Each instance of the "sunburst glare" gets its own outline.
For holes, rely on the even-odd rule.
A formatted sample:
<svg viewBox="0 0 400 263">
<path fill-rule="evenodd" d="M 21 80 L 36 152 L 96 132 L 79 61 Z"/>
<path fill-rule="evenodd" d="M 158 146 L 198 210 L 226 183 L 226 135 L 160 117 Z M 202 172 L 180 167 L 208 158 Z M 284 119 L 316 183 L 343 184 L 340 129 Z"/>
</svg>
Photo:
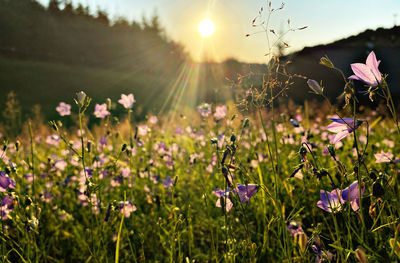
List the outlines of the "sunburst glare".
<svg viewBox="0 0 400 263">
<path fill-rule="evenodd" d="M 215 26 L 212 20 L 208 18 L 205 18 L 200 22 L 198 26 L 198 30 L 201 36 L 204 37 L 209 37 L 213 34 L 215 30 Z"/>
</svg>

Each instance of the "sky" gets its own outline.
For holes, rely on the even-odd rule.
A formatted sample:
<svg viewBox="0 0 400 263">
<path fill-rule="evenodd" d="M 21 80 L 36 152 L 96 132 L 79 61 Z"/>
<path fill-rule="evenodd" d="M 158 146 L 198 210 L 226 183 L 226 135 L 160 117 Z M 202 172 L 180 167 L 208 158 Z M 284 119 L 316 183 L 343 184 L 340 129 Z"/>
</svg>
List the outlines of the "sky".
<svg viewBox="0 0 400 263">
<path fill-rule="evenodd" d="M 150 17 L 156 13 L 159 17 L 168 37 L 184 45 L 187 52 L 196 60 L 210 59 L 216 61 L 221 61 L 231 57 L 244 62 L 254 62 L 261 63 L 266 62 L 266 54 L 277 38 L 271 33 L 267 36 L 261 27 L 252 27 L 252 20 L 258 15 L 259 9 L 263 7 L 263 16 L 258 21 L 267 21 L 267 0 L 72 0 L 74 5 L 81 3 L 89 6 L 92 12 L 99 7 L 109 13 L 111 20 L 121 16 L 125 17 L 129 20 L 141 21 L 143 16 Z M 274 30 L 276 34 L 287 33 L 282 39 L 290 46 L 284 50 L 286 54 L 310 46 L 327 43 L 362 32 L 367 29 L 375 29 L 379 27 L 389 28 L 400 24 L 400 0 L 286 0 L 283 10 L 272 12 L 268 28 Z M 206 17 L 211 19 L 215 25 L 215 32 L 210 38 L 202 38 L 197 29 L 199 22 Z M 271 8 L 277 9 L 281 6 L 282 2 L 272 0 Z M 307 25 L 307 29 L 296 31 L 288 31 L 289 29 L 299 28 Z M 49 0 L 39 0 L 42 4 L 47 5 Z M 290 18 L 290 28 L 287 22 Z M 247 38 L 246 34 L 251 34 Z"/>
</svg>

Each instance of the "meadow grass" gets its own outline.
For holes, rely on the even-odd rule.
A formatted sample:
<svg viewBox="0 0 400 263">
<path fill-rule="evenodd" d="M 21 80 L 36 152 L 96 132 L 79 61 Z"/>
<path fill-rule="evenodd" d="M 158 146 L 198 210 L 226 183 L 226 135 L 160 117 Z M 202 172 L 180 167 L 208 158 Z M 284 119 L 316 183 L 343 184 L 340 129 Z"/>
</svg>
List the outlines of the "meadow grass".
<svg viewBox="0 0 400 263">
<path fill-rule="evenodd" d="M 299 107 L 276 113 L 263 109 L 243 115 L 233 104 L 200 107 L 198 112 L 188 112 L 184 115 L 149 116 L 145 122 L 137 123 L 130 117 L 117 122 L 107 113 L 99 124 L 90 129 L 84 124 L 88 114 L 85 110 L 90 101 L 87 97 L 81 101 L 78 96 L 77 106 L 72 108 L 78 122 L 76 126 L 66 129 L 59 122 L 74 116 L 63 116 L 48 126 L 28 123 L 20 136 L 9 140 L 3 135 L 3 147 L 1 152 L 2 228 L 2 261 L 7 262 L 198 262 L 266 262 L 355 261 L 364 255 L 371 261 L 379 262 L 398 259 L 399 250 L 395 247 L 398 237 L 399 202 L 398 197 L 398 134 L 389 116 L 378 116 L 375 111 L 367 110 L 358 113 L 358 119 L 364 120 L 356 130 L 335 144 L 331 144 L 333 134 L 327 130 L 329 112 L 324 112 L 315 105 L 308 105 L 306 113 Z M 360 200 L 358 194 L 346 200 L 342 193 L 354 181 L 365 187 Z M 316 204 L 329 192 L 340 197 L 336 201 L 330 196 L 325 210 Z M 381 151 L 386 152 L 389 157 L 378 162 Z M 131 116 L 132 103 L 128 105 L 127 116 Z"/>
</svg>

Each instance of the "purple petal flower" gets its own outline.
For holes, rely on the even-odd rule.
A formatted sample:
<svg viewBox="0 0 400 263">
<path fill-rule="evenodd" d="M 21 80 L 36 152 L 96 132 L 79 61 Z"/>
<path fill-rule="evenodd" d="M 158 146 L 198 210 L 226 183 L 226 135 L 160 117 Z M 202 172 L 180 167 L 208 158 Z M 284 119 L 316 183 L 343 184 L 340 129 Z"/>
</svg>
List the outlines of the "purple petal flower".
<svg viewBox="0 0 400 263">
<path fill-rule="evenodd" d="M 356 120 L 356 122 L 355 123 L 353 118 L 342 118 L 344 119 L 336 118 L 329 118 L 334 122 L 332 123 L 326 127 L 327 130 L 331 132 L 336 133 L 335 138 L 331 139 L 331 143 L 334 144 L 338 142 L 345 137 L 350 134 L 353 130 L 358 128 L 361 122 L 362 121 Z"/>
<path fill-rule="evenodd" d="M 206 103 L 203 104 L 199 106 L 198 107 L 198 111 L 202 117 L 208 117 L 211 113 L 211 105 L 210 105 Z"/>
<path fill-rule="evenodd" d="M 134 98 L 133 94 L 125 95 L 126 94 L 121 94 L 121 99 L 117 101 L 121 104 L 127 109 L 131 109 L 132 108 L 134 103 L 136 102 Z"/>
<path fill-rule="evenodd" d="M 394 156 L 393 154 L 389 152 L 385 153 L 386 152 L 382 151 L 379 153 L 374 154 L 374 156 L 376 159 L 376 163 L 388 163 L 393 161 Z"/>
<path fill-rule="evenodd" d="M 121 168 L 121 176 L 124 178 L 129 178 L 130 176 L 131 171 L 129 167 L 124 167 L 126 168 Z"/>
<path fill-rule="evenodd" d="M 343 201 L 349 201 L 353 211 L 357 211 L 359 208 L 359 190 L 358 181 L 355 181 L 348 187 L 342 190 L 342 194 L 341 194 Z M 364 183 L 362 183 L 362 187 L 361 194 L 363 195 L 365 188 Z"/>
<path fill-rule="evenodd" d="M 57 112 L 61 115 L 59 116 L 66 116 L 71 114 L 70 108 L 71 110 L 71 105 L 67 104 L 63 102 L 60 102 L 59 106 L 56 107 Z"/>
<path fill-rule="evenodd" d="M 368 56 L 366 62 L 366 64 L 358 63 L 351 64 L 351 67 L 355 75 L 350 76 L 349 79 L 357 80 L 361 81 L 370 86 L 376 86 L 382 82 L 382 75 L 379 70 L 378 67 L 381 61 L 377 61 L 376 57 L 374 52 L 372 51 Z"/>
<path fill-rule="evenodd" d="M 226 116 L 227 112 L 227 108 L 226 105 L 221 105 L 223 106 L 216 106 L 216 110 L 214 114 L 214 116 L 217 120 L 221 120 L 222 119 Z"/>
<path fill-rule="evenodd" d="M 135 212 L 137 210 L 136 206 L 131 204 L 131 201 L 125 201 L 125 205 L 122 200 L 122 202 L 120 202 L 120 213 L 124 213 L 125 218 L 129 218 L 132 212 Z M 124 207 L 124 205 L 125 206 L 125 210 Z"/>
<path fill-rule="evenodd" d="M 317 206 L 322 209 L 329 213 L 334 212 L 340 211 L 344 202 L 342 198 L 341 197 L 341 190 L 339 189 L 334 189 L 333 191 L 329 192 L 322 190 L 320 192 L 320 201 L 317 202 Z"/>
<path fill-rule="evenodd" d="M 229 212 L 233 206 L 233 204 L 229 198 L 224 196 L 219 198 L 218 199 L 216 203 L 216 207 L 222 207 L 221 200 L 221 198 L 225 200 L 225 208 L 227 212 Z"/>
<path fill-rule="evenodd" d="M 99 140 L 99 144 L 103 146 L 106 146 L 108 143 L 108 137 L 106 136 L 102 136 Z"/>
<path fill-rule="evenodd" d="M 102 104 L 96 104 L 95 107 L 94 115 L 98 118 L 100 118 L 102 119 L 109 115 L 110 115 L 110 113 L 107 109 L 107 105 L 104 103 Z"/>
<path fill-rule="evenodd" d="M 0 192 L 6 192 L 8 188 L 15 189 L 16 187 L 15 181 L 8 176 L 4 171 L 0 171 Z"/>
<path fill-rule="evenodd" d="M 0 192 L 6 192 L 6 189 L 9 187 L 10 183 L 10 178 L 7 176 L 0 175 Z"/>
<path fill-rule="evenodd" d="M 169 176 L 167 176 L 165 180 L 162 181 L 162 185 L 163 183 L 164 188 L 171 188 L 173 184 L 173 179 Z"/>
<path fill-rule="evenodd" d="M 328 251 L 324 251 L 321 247 L 317 242 L 314 242 L 314 243 L 311 248 L 314 253 L 317 254 L 315 261 L 317 263 L 327 262 L 326 261 L 327 259 L 329 262 L 333 259 L 334 255 L 330 252 Z"/>
<path fill-rule="evenodd" d="M 8 195 L 5 195 L 1 201 L 1 207 L 6 207 L 4 208 L 11 209 L 12 211 L 13 207 L 13 200 L 12 196 Z"/>
<path fill-rule="evenodd" d="M 227 212 L 229 212 L 233 206 L 233 204 L 229 198 L 229 193 L 230 191 L 228 187 L 225 191 L 218 188 L 216 188 L 213 192 L 214 195 L 218 197 L 218 199 L 216 203 L 216 207 L 222 207 L 221 200 L 222 198 L 225 202 L 225 208 Z"/>
<path fill-rule="evenodd" d="M 218 188 L 215 188 L 213 192 L 214 195 L 218 197 L 227 196 L 228 196 L 230 191 L 228 187 L 226 190 L 227 191 L 222 190 Z"/>
<path fill-rule="evenodd" d="M 295 221 L 291 221 L 287 226 L 288 231 L 291 233 L 292 237 L 294 237 L 301 234 L 304 234 L 304 231 L 299 223 Z"/>
<path fill-rule="evenodd" d="M 239 195 L 241 204 L 242 203 L 247 202 L 249 202 L 250 198 L 258 191 L 258 185 L 254 184 L 250 184 L 246 185 L 238 184 L 237 188 L 234 189 L 234 192 Z"/>
</svg>

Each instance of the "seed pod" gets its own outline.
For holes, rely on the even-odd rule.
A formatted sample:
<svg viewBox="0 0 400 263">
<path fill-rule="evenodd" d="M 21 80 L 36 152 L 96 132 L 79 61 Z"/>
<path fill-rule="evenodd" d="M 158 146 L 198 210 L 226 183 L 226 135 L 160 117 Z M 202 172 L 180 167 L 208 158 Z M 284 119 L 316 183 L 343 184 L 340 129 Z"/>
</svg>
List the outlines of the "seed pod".
<svg viewBox="0 0 400 263">
<path fill-rule="evenodd" d="M 247 118 L 245 118 L 243 124 L 243 128 L 245 128 L 249 126 L 249 119 Z"/>
<path fill-rule="evenodd" d="M 109 204 L 106 215 L 104 221 L 107 222 L 108 222 L 109 217 L 110 217 L 112 205 L 110 204 Z"/>
<path fill-rule="evenodd" d="M 230 137 L 231 142 L 235 142 L 236 141 L 236 137 L 234 133 L 232 133 L 231 138 Z"/>
<path fill-rule="evenodd" d="M 358 261 L 358 262 L 363 263 L 367 263 L 368 261 L 365 251 L 361 248 L 357 248 L 355 252 L 356 252 L 356 255 L 355 255 Z"/>
<path fill-rule="evenodd" d="M 127 144 L 123 144 L 121 150 L 123 152 L 126 150 L 127 146 Z"/>
<path fill-rule="evenodd" d="M 173 186 L 175 187 L 178 181 L 179 177 L 180 176 L 176 175 L 173 182 Z"/>
<path fill-rule="evenodd" d="M 307 83 L 309 87 L 313 92 L 317 94 L 321 94 L 323 93 L 323 89 L 318 82 L 312 79 L 309 79 L 307 82 Z"/>
<path fill-rule="evenodd" d="M 18 139 L 15 143 L 16 151 L 20 151 L 19 150 L 21 144 L 19 140 Z"/>
<path fill-rule="evenodd" d="M 90 152 L 91 152 L 91 145 L 92 145 L 91 141 L 88 141 L 87 144 L 87 151 Z"/>
<path fill-rule="evenodd" d="M 82 107 L 84 103 L 86 96 L 86 95 L 83 91 L 79 91 L 81 92 L 76 93 L 77 98 L 76 103 L 77 101 L 78 106 Z"/>
<path fill-rule="evenodd" d="M 320 64 L 327 67 L 332 68 L 334 68 L 334 65 L 330 59 L 326 56 L 324 58 L 323 56 L 320 60 Z"/>
</svg>

